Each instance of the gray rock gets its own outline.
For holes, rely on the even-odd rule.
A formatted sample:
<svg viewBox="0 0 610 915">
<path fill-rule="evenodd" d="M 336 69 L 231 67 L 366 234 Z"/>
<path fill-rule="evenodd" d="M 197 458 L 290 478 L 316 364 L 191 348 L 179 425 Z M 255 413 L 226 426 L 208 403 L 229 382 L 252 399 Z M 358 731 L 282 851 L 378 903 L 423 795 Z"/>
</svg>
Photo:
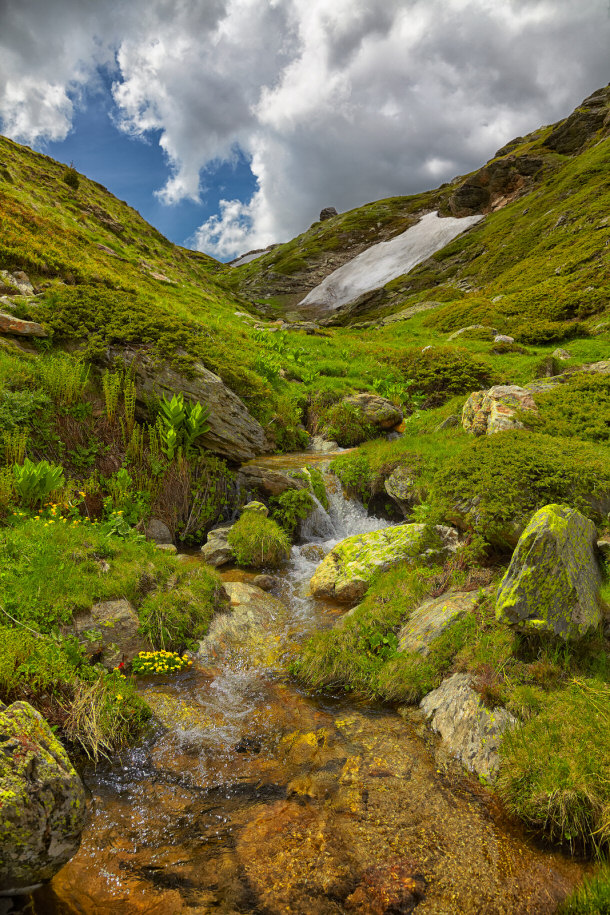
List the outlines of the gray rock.
<svg viewBox="0 0 610 915">
<path fill-rule="evenodd" d="M 552 357 L 558 359 L 562 361 L 566 361 L 572 359 L 571 354 L 564 349 L 560 348 L 556 348 L 552 353 Z"/>
<path fill-rule="evenodd" d="M 188 378 L 144 348 L 112 346 L 108 348 L 102 361 L 110 369 L 118 360 L 129 366 L 133 366 L 137 388 L 138 405 L 142 411 L 147 411 L 147 398 L 182 392 L 187 399 L 207 405 L 210 410 L 209 420 L 210 430 L 198 438 L 199 443 L 214 453 L 228 458 L 232 461 L 246 461 L 258 455 L 269 452 L 271 448 L 259 423 L 251 416 L 240 398 L 223 383 L 221 379 L 200 363 L 194 363 L 192 377 Z"/>
<path fill-rule="evenodd" d="M 342 450 L 336 441 L 323 439 L 323 436 L 313 436 L 310 441 L 309 446 L 309 450 L 315 453 L 328 453 Z"/>
<path fill-rule="evenodd" d="M 497 343 L 511 344 L 515 342 L 513 337 L 506 335 L 501 334 L 497 334 L 494 338 L 494 342 Z"/>
<path fill-rule="evenodd" d="M 173 539 L 170 531 L 166 524 L 160 520 L 152 518 L 149 522 L 146 528 L 146 535 L 147 539 L 153 541 L 158 544 L 171 544 Z"/>
<path fill-rule="evenodd" d="M 356 408 L 365 415 L 366 420 L 376 427 L 384 430 L 391 429 L 401 423 L 403 419 L 403 411 L 390 401 L 378 395 L 370 393 L 362 393 L 346 397 L 343 402 Z"/>
<path fill-rule="evenodd" d="M 398 507 L 405 518 L 409 517 L 412 511 L 413 507 L 419 500 L 415 491 L 415 477 L 411 469 L 403 465 L 400 465 L 393 470 L 388 479 L 384 481 L 384 487 L 386 492 Z"/>
<path fill-rule="evenodd" d="M 207 536 L 207 542 L 201 548 L 202 559 L 208 564 L 217 568 L 233 561 L 233 553 L 231 548 L 228 543 L 228 534 L 231 529 L 232 525 L 225 525 L 210 531 Z"/>
<path fill-rule="evenodd" d="M 453 341 L 462 335 L 467 333 L 478 332 L 486 334 L 490 338 L 498 333 L 494 328 L 489 326 L 480 324 L 475 324 L 460 329 L 454 332 L 448 337 L 448 341 Z"/>
<path fill-rule="evenodd" d="M 496 602 L 497 617 L 521 629 L 549 633 L 567 640 L 580 637 L 599 625 L 601 617 L 599 602 L 601 574 L 595 553 L 597 536 L 595 525 L 578 511 L 567 506 L 551 504 L 535 513 L 520 538 L 507 571 L 499 587 Z"/>
<path fill-rule="evenodd" d="M 457 758 L 466 768 L 487 780 L 492 781 L 496 775 L 499 762 L 498 750 L 503 733 L 517 724 L 517 720 L 505 708 L 488 709 L 471 685 L 469 674 L 457 673 L 445 680 L 422 700 L 420 707 L 434 731 L 440 734 L 449 754 Z"/>
<path fill-rule="evenodd" d="M 478 598 L 476 592 L 463 592 L 453 591 L 439 597 L 430 599 L 426 601 L 413 611 L 409 620 L 401 629 L 398 636 L 400 652 L 416 652 L 425 656 L 429 653 L 430 647 L 435 640 L 445 631 L 472 612 Z"/>
<path fill-rule="evenodd" d="M 0 703 L 0 886 L 0 895 L 20 894 L 49 880 L 78 850 L 86 815 L 85 793 L 81 780 L 72 765 L 64 748 L 41 715 L 26 702 L 16 702 L 7 707 Z"/>
<path fill-rule="evenodd" d="M 441 431 L 450 428 L 454 428 L 460 425 L 460 416 L 457 414 L 450 414 L 448 417 L 435 427 L 435 432 Z"/>
<path fill-rule="evenodd" d="M 274 576 L 266 574 L 259 574 L 254 577 L 252 584 L 262 590 L 267 592 L 273 589 L 277 583 L 277 580 Z"/>
<path fill-rule="evenodd" d="M 338 215 L 336 208 L 332 206 L 330 206 L 322 209 L 319 216 L 319 221 L 325 221 Z"/>
<path fill-rule="evenodd" d="M 172 543 L 156 543 L 156 548 L 163 551 L 171 553 L 177 553 L 177 547 Z"/>
<path fill-rule="evenodd" d="M 242 488 L 249 492 L 254 491 L 266 497 L 279 495 L 285 491 L 291 489 L 297 490 L 305 487 L 304 483 L 291 477 L 285 473 L 265 466 L 253 464 L 245 464 L 240 469 L 236 481 L 238 488 Z"/>
<path fill-rule="evenodd" d="M 128 663 L 140 652 L 150 648 L 146 639 L 138 632 L 140 621 L 134 608 L 125 598 L 97 603 L 86 611 L 78 613 L 74 618 L 71 627 L 66 627 L 65 635 L 72 631 L 89 654 L 96 655 L 101 652 L 101 662 L 106 669 L 112 670 L 122 662 Z"/>
<path fill-rule="evenodd" d="M 12 291 L 10 287 L 16 288 L 21 295 L 33 295 L 34 289 L 27 274 L 22 271 L 15 271 L 12 273 L 6 270 L 0 270 L 0 276 L 5 282 L 0 284 L 0 288 L 5 287 L 1 290 Z"/>
</svg>

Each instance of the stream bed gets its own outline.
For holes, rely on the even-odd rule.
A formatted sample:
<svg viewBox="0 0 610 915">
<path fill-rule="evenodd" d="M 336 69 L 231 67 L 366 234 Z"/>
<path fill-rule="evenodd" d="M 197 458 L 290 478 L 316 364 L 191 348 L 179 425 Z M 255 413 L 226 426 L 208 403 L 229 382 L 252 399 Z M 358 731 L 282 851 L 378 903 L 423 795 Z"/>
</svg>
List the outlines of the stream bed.
<svg viewBox="0 0 610 915">
<path fill-rule="evenodd" d="M 344 698 L 315 697 L 300 689 L 285 671 L 300 642 L 315 630 L 333 625 L 345 609 L 309 598 L 307 584 L 321 556 L 341 538 L 384 526 L 388 522 L 367 516 L 363 506 L 347 501 L 333 477 L 326 475 L 331 505 L 328 514 L 320 508 L 305 530 L 307 543 L 293 548 L 290 564 L 279 574 L 273 600 L 260 592 L 254 613 L 258 625 L 214 641 L 189 671 L 141 683 L 141 693 L 155 711 L 155 726 L 145 740 L 123 754 L 119 761 L 84 772 L 91 798 L 90 816 L 79 853 L 44 887 L 27 901 L 23 910 L 38 915 L 174 915 L 178 913 L 295 913 L 301 915 L 416 912 L 422 915 L 450 915 L 551 913 L 582 876 L 583 865 L 537 844 L 503 814 L 491 791 L 457 767 L 437 764 L 432 738 L 415 708 L 402 713 Z M 254 576 L 231 568 L 222 573 L 235 602 Z M 267 459 L 271 466 L 296 468 L 311 462 L 311 455 Z"/>
</svg>

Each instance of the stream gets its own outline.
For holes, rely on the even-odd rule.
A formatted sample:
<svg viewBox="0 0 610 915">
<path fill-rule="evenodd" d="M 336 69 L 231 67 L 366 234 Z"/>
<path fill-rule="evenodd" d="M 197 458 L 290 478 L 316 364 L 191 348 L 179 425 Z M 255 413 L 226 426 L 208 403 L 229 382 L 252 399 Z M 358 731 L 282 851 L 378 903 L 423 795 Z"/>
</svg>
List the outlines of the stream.
<svg viewBox="0 0 610 915">
<path fill-rule="evenodd" d="M 503 813 L 491 792 L 457 766 L 437 764 L 434 741 L 416 709 L 402 712 L 358 702 L 351 698 L 314 696 L 299 688 L 286 673 L 287 664 L 307 634 L 332 625 L 346 610 L 308 597 L 308 582 L 321 557 L 343 537 L 384 527 L 388 522 L 368 516 L 362 505 L 346 500 L 335 478 L 324 472 L 331 506 L 328 513 L 319 507 L 303 531 L 306 543 L 294 547 L 287 567 L 279 573 L 272 598 L 258 595 L 246 626 L 209 640 L 194 667 L 175 676 L 144 680 L 139 689 L 156 714 L 152 733 L 114 762 L 83 773 L 91 798 L 90 815 L 79 852 L 50 882 L 26 901 L 23 911 L 38 915 L 174 915 L 178 913 L 291 913 L 313 915 L 336 913 L 395 913 L 417 911 L 418 915 L 471 915 L 482 913 L 551 913 L 582 876 L 582 865 L 533 841 Z M 254 575 L 230 568 L 222 573 L 234 604 Z M 273 457 L 256 463 L 283 469 L 311 464 L 316 455 Z"/>
</svg>

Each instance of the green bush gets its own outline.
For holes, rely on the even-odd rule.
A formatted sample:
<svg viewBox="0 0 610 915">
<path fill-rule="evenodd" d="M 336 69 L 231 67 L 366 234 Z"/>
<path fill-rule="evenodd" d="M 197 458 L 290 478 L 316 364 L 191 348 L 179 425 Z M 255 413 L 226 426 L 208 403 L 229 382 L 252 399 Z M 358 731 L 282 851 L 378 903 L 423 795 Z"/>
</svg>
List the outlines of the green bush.
<svg viewBox="0 0 610 915">
<path fill-rule="evenodd" d="M 306 490 L 287 489 L 279 495 L 270 499 L 270 506 L 272 510 L 272 518 L 280 525 L 290 538 L 294 537 L 300 521 L 305 520 L 314 508 L 314 503 L 310 493 Z"/>
<path fill-rule="evenodd" d="M 610 491 L 610 451 L 576 440 L 520 431 L 512 431 L 476 439 L 469 443 L 456 455 L 455 460 L 442 466 L 431 479 L 431 500 L 439 516 L 450 520 L 460 515 L 460 524 L 482 536 L 490 543 L 500 546 L 510 542 L 509 532 L 525 524 L 533 512 L 546 504 L 563 502 L 595 517 L 596 494 Z"/>
<path fill-rule="evenodd" d="M 453 395 L 469 392 L 490 386 L 495 380 L 490 366 L 467 351 L 449 347 L 434 346 L 425 352 L 420 349 L 408 349 L 396 356 L 394 361 L 404 377 L 411 395 L 418 395 L 426 398 L 425 407 L 439 406 Z"/>
<path fill-rule="evenodd" d="M 175 651 L 195 644 L 205 636 L 214 613 L 222 607 L 224 602 L 224 592 L 219 577 L 206 566 L 201 566 L 179 573 L 171 590 L 157 590 L 145 598 L 139 608 L 140 630 L 148 639 L 153 646 Z"/>
<path fill-rule="evenodd" d="M 580 321 L 535 321 L 514 329 L 512 334 L 517 342 L 528 345 L 543 345 L 587 335 L 585 327 Z"/>
<path fill-rule="evenodd" d="M 65 169 L 62 175 L 62 181 L 67 185 L 76 191 L 78 189 L 80 182 L 78 173 L 74 167 L 71 165 Z"/>
<path fill-rule="evenodd" d="M 567 382 L 547 392 L 536 395 L 537 415 L 529 413 L 521 416 L 521 420 L 534 430 L 548 435 L 570 437 L 593 442 L 610 442 L 610 376 L 581 374 L 573 377 Z"/>
<path fill-rule="evenodd" d="M 231 529 L 228 536 L 228 542 L 233 551 L 236 560 L 239 565 L 256 568 L 269 567 L 276 567 L 282 564 L 290 555 L 290 542 L 286 533 L 275 521 L 256 511 L 245 511 Z"/>
</svg>

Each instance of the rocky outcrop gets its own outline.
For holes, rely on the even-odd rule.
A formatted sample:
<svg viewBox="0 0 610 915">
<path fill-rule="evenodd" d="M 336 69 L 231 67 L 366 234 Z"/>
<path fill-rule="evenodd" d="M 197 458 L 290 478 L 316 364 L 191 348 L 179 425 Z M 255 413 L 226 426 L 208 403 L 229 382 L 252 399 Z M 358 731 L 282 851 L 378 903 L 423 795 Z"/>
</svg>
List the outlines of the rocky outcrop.
<svg viewBox="0 0 610 915">
<path fill-rule="evenodd" d="M 479 391 L 471 394 L 464 405 L 462 413 L 462 424 L 465 431 L 478 435 L 490 434 L 513 429 L 523 428 L 523 424 L 515 417 L 516 411 L 528 411 L 537 412 L 537 408 L 530 391 L 516 385 L 497 385 L 486 391 Z"/>
<path fill-rule="evenodd" d="M 209 531 L 207 537 L 207 541 L 201 548 L 201 552 L 204 562 L 216 568 L 229 563 L 233 560 L 233 552 L 228 542 L 228 535 L 233 525 L 224 525 Z"/>
<path fill-rule="evenodd" d="M 0 293 L 11 293 L 17 290 L 18 294 L 26 296 L 30 296 L 34 294 L 34 289 L 28 275 L 23 271 L 15 271 L 12 273 L 6 270 L 0 270 Z"/>
<path fill-rule="evenodd" d="M 330 206 L 322 209 L 319 215 L 319 221 L 325 221 L 334 217 L 338 215 L 336 208 L 332 206 Z"/>
<path fill-rule="evenodd" d="M 544 142 L 545 146 L 559 153 L 572 155 L 580 151 L 587 142 L 602 128 L 610 128 L 610 86 L 598 90 L 582 102 L 580 106 L 562 122 L 554 128 Z"/>
<path fill-rule="evenodd" d="M 575 509 L 562 505 L 549 505 L 536 512 L 520 538 L 507 571 L 499 587 L 496 602 L 497 617 L 521 629 L 552 634 L 566 640 L 580 637 L 599 625 L 601 618 L 599 599 L 601 575 L 595 552 L 597 535 L 595 525 Z"/>
<path fill-rule="evenodd" d="M 450 197 L 448 202 L 451 213 L 458 218 L 481 213 L 487 213 L 503 206 L 530 188 L 536 175 L 542 169 L 544 161 L 541 157 L 526 155 L 519 156 L 509 155 L 503 158 L 492 160 L 476 173 L 465 180 Z"/>
<path fill-rule="evenodd" d="M 0 895 L 23 892 L 50 879 L 78 850 L 86 813 L 84 788 L 63 747 L 41 715 L 26 702 L 16 702 L 9 706 L 0 705 Z"/>
<path fill-rule="evenodd" d="M 433 729 L 442 737 L 446 751 L 461 762 L 466 768 L 487 780 L 493 780 L 499 764 L 498 752 L 501 739 L 506 730 L 515 726 L 518 721 L 504 708 L 487 709 L 478 693 L 472 688 L 470 675 L 457 673 L 443 681 L 439 687 L 431 692 L 422 700 L 420 707 Z"/>
<path fill-rule="evenodd" d="M 311 594 L 317 598 L 327 598 L 354 604 L 363 597 L 374 575 L 387 570 L 404 561 L 412 561 L 423 554 L 440 554 L 445 550 L 455 548 L 457 541 L 456 532 L 449 528 L 436 527 L 436 535 L 432 540 L 426 526 L 422 524 L 404 524 L 350 537 L 337 544 L 318 566 L 310 582 Z"/>
<path fill-rule="evenodd" d="M 392 429 L 403 421 L 403 411 L 390 401 L 378 395 L 369 393 L 361 393 L 345 398 L 343 402 L 354 407 L 363 414 L 367 421 L 377 428 L 384 430 Z"/>
<path fill-rule="evenodd" d="M 103 361 L 107 367 L 112 367 L 117 360 L 133 367 L 137 388 L 138 404 L 144 412 L 147 407 L 145 399 L 182 392 L 187 399 L 206 405 L 210 411 L 208 422 L 210 427 L 198 440 L 205 448 L 232 461 L 247 461 L 258 455 L 269 452 L 271 448 L 259 423 L 252 417 L 239 397 L 224 384 L 220 378 L 200 363 L 195 363 L 192 369 L 192 378 L 181 374 L 167 362 L 161 361 L 148 351 L 142 348 L 112 346 L 106 352 Z"/>
<path fill-rule="evenodd" d="M 112 670 L 121 663 L 130 663 L 139 652 L 150 649 L 148 642 L 139 632 L 140 621 L 136 611 L 129 601 L 123 598 L 96 603 L 88 610 L 75 616 L 71 627 L 66 627 L 66 634 L 74 633 L 89 656 L 99 656 L 100 661 L 108 670 Z"/>
<path fill-rule="evenodd" d="M 10 314 L 0 313 L 0 333 L 13 335 L 26 336 L 33 336 L 41 338 L 45 338 L 49 335 L 42 326 L 35 322 L 20 319 Z"/>
<path fill-rule="evenodd" d="M 429 653 L 431 645 L 440 635 L 462 619 L 471 613 L 478 600 L 477 592 L 465 592 L 453 591 L 439 597 L 427 600 L 413 611 L 408 621 L 401 629 L 398 635 L 398 652 L 416 652 L 424 656 Z"/>
</svg>

